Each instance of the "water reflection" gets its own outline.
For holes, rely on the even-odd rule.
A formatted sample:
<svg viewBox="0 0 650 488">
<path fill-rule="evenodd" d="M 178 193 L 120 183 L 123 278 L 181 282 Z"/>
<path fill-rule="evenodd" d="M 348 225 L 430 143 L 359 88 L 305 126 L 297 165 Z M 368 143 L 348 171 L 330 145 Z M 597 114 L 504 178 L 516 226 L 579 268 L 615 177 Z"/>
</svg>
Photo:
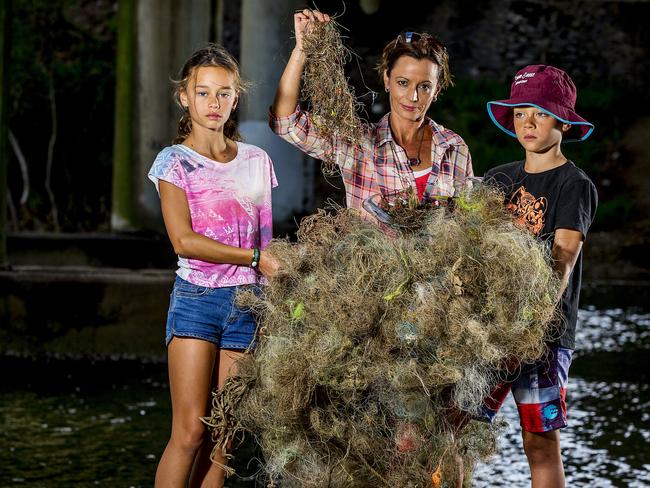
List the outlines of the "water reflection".
<svg viewBox="0 0 650 488">
<path fill-rule="evenodd" d="M 5 374 L 0 389 L 0 487 L 40 487 L 101 486 L 148 487 L 152 485 L 155 468 L 168 436 L 169 403 L 165 364 L 142 364 L 138 361 L 98 362 L 92 365 L 75 361 L 37 361 L 0 357 L 0 368 Z M 578 338 L 580 348 L 571 371 L 569 398 L 570 427 L 563 431 L 562 438 L 568 487 L 650 487 L 650 389 L 648 385 L 650 337 L 650 315 L 634 308 L 601 310 L 587 308 L 581 311 Z M 489 463 L 477 467 L 474 487 L 529 487 L 528 468 L 521 446 L 514 403 L 509 398 L 502 412 L 511 424 L 501 441 L 501 453 Z M 236 459 L 238 468 L 244 477 L 251 475 L 255 466 L 246 466 L 252 452 L 240 452 Z M 254 487 L 253 481 L 231 480 L 228 487 Z"/>
<path fill-rule="evenodd" d="M 164 365 L 149 366 L 146 372 L 134 364 L 130 364 L 131 375 L 120 375 L 126 367 L 108 363 L 80 368 L 77 362 L 67 363 L 43 364 L 40 370 L 31 361 L 8 358 L 2 358 L 2 369 L 6 372 L 10 368 L 17 373 L 3 380 L 0 405 L 0 486 L 59 487 L 84 486 L 151 486 L 157 460 L 166 439 L 169 412 L 166 387 L 161 382 L 145 381 L 139 374 L 164 376 Z M 125 382 L 121 385 L 111 382 L 123 378 Z"/>
<path fill-rule="evenodd" d="M 598 310 L 592 305 L 587 308 L 579 311 L 579 323 L 576 338 L 576 343 L 579 347 L 578 354 L 582 355 L 591 352 L 609 352 L 624 351 L 628 349 L 650 349 L 650 314 L 637 312 L 633 309 L 629 310 L 618 309 Z"/>
</svg>

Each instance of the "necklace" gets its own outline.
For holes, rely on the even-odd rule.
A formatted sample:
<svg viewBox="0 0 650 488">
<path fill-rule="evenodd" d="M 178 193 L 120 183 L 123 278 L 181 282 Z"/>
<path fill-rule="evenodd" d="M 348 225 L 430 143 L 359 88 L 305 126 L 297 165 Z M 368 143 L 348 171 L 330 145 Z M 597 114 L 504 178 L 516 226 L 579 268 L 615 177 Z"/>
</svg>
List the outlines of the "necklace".
<svg viewBox="0 0 650 488">
<path fill-rule="evenodd" d="M 423 142 L 424 136 L 426 130 L 424 126 L 422 128 L 422 132 L 419 145 L 418 150 L 415 157 L 412 158 L 408 156 L 408 152 L 407 154 L 405 149 L 405 151 L 409 165 L 413 168 L 421 164 L 420 153 Z"/>
</svg>

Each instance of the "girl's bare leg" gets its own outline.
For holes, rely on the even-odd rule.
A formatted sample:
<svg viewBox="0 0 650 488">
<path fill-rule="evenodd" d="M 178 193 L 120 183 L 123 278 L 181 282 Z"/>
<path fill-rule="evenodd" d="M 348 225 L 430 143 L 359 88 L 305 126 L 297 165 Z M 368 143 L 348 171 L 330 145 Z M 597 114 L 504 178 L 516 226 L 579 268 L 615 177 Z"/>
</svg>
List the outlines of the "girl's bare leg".
<svg viewBox="0 0 650 488">
<path fill-rule="evenodd" d="M 155 479 L 155 488 L 185 488 L 196 456 L 206 435 L 206 427 L 198 418 L 207 415 L 206 406 L 209 400 L 213 372 L 218 366 L 218 347 L 207 341 L 189 338 L 174 337 L 168 347 L 168 361 L 170 389 L 172 404 L 172 427 L 171 436 L 158 466 Z"/>
<path fill-rule="evenodd" d="M 211 441 L 210 436 L 206 435 L 197 457 L 192 473 L 190 483 L 190 488 L 204 488 L 223 487 L 225 476 L 225 472 L 212 462 L 209 457 L 214 445 Z M 223 349 L 219 351 L 219 358 L 215 367 L 213 378 L 213 387 L 222 388 L 227 378 L 236 372 L 236 361 L 245 355 L 245 353 L 238 351 Z M 214 459 L 222 464 L 226 464 L 226 459 L 219 453 Z"/>
</svg>

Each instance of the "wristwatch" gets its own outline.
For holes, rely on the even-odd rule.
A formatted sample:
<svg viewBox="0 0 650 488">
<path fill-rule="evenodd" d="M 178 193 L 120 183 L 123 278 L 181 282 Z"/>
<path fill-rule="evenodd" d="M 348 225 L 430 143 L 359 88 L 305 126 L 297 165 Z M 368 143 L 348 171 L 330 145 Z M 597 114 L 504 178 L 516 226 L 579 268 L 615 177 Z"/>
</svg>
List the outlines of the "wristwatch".
<svg viewBox="0 0 650 488">
<path fill-rule="evenodd" d="M 253 255 L 252 260 L 250 265 L 252 268 L 256 268 L 258 266 L 260 258 L 260 249 L 258 248 L 254 248 L 253 251 Z"/>
</svg>

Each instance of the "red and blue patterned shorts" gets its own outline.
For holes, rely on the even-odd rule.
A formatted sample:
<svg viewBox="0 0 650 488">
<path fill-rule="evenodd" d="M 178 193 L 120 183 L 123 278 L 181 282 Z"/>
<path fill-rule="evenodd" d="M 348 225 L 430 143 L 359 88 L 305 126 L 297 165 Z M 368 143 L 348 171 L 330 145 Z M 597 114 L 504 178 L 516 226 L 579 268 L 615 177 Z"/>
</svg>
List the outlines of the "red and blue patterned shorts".
<svg viewBox="0 0 650 488">
<path fill-rule="evenodd" d="M 572 357 L 572 350 L 561 347 L 548 348 L 541 360 L 534 363 L 523 364 L 512 378 L 499 384 L 485 401 L 482 410 L 482 420 L 492 421 L 510 391 L 512 391 L 518 410 L 521 424 L 523 430 L 536 433 L 552 431 L 567 426 L 566 400 L 565 402 L 568 379 L 568 372 Z"/>
</svg>

